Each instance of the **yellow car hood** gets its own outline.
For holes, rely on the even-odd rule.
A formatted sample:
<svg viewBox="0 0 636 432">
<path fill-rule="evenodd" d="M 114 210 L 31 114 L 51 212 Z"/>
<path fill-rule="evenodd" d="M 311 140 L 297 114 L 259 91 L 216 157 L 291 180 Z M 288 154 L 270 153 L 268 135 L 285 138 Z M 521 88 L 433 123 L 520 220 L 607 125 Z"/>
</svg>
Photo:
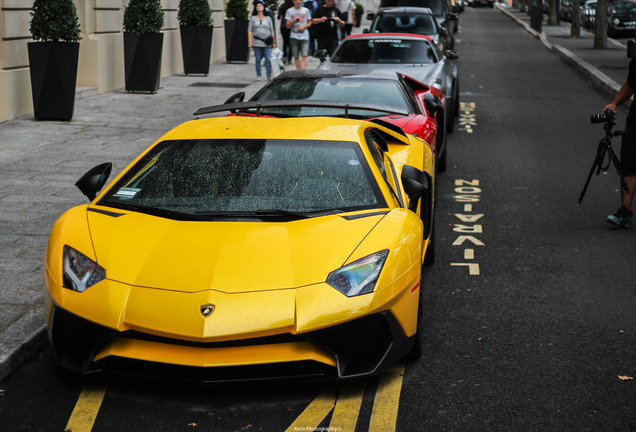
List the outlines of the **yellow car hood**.
<svg viewBox="0 0 636 432">
<path fill-rule="evenodd" d="M 335 215 L 282 223 L 258 222 L 220 222 L 178 221 L 136 213 L 128 213 L 118 217 L 88 210 L 88 222 L 97 261 L 106 271 L 106 278 L 130 285 L 186 292 L 197 292 L 210 289 L 227 293 L 236 293 L 295 288 L 325 281 L 330 272 L 341 267 L 364 238 L 382 218 L 383 214 L 348 219 Z"/>
</svg>

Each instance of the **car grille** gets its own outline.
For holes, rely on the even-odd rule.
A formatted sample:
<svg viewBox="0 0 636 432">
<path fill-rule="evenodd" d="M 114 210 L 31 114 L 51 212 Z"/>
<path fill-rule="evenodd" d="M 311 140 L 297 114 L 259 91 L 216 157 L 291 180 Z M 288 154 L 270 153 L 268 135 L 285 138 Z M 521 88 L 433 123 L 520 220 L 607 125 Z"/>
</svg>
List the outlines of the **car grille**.
<svg viewBox="0 0 636 432">
<path fill-rule="evenodd" d="M 262 337 L 216 342 L 197 342 L 158 336 L 137 331 L 116 332 L 83 319 L 61 309 L 55 307 L 50 334 L 50 338 L 55 350 L 58 361 L 66 367 L 79 371 L 105 370 L 116 369 L 123 372 L 129 363 L 140 363 L 139 361 L 117 358 L 105 358 L 94 364 L 89 363 L 95 353 L 113 337 L 121 337 L 173 345 L 188 346 L 208 349 L 249 346 L 263 346 L 281 343 L 289 343 L 309 341 L 333 354 L 338 364 L 337 372 L 333 367 L 312 361 L 284 363 L 280 365 L 245 366 L 228 368 L 189 368 L 196 371 L 206 369 L 204 381 L 214 381 L 221 377 L 226 377 L 230 380 L 239 380 L 241 376 L 247 376 L 249 380 L 261 375 L 280 377 L 280 372 L 286 372 L 284 376 L 296 376 L 325 375 L 343 378 L 372 373 L 382 367 L 399 360 L 409 351 L 413 341 L 406 337 L 394 316 L 386 311 L 315 331 L 296 335 L 289 333 Z M 230 368 L 233 372 L 219 374 L 211 369 L 225 370 Z M 156 365 L 161 369 L 167 365 Z M 145 367 L 140 370 L 150 371 Z M 170 367 L 177 369 L 187 367 Z"/>
</svg>

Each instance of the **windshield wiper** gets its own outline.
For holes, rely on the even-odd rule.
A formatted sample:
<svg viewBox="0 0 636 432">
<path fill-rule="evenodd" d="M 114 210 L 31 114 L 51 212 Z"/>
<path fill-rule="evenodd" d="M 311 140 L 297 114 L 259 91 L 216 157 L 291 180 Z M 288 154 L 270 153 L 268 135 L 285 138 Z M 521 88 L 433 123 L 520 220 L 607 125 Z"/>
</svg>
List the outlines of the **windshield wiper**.
<svg viewBox="0 0 636 432">
<path fill-rule="evenodd" d="M 296 219 L 305 219 L 320 216 L 341 213 L 344 211 L 336 209 L 323 209 L 319 210 L 302 212 L 298 211 L 291 211 L 279 209 L 261 209 L 263 210 L 245 211 L 205 211 L 195 212 L 194 214 L 198 216 L 221 217 L 255 217 L 259 218 L 268 217 L 282 217 Z"/>
</svg>

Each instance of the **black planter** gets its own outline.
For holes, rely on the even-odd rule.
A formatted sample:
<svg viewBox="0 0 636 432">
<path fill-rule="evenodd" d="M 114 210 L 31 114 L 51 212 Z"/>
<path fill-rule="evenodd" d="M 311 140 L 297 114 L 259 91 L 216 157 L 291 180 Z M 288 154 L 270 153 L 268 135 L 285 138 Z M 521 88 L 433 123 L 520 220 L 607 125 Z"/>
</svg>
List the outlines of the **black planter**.
<svg viewBox="0 0 636 432">
<path fill-rule="evenodd" d="M 249 58 L 249 52 L 248 37 L 247 33 L 248 29 L 248 20 L 225 20 L 225 33 L 226 55 L 226 62 L 240 62 L 247 63 Z"/>
<path fill-rule="evenodd" d="M 202 74 L 207 75 L 209 71 L 213 31 L 213 26 L 180 26 L 181 43 L 182 49 L 185 74 Z"/>
<path fill-rule="evenodd" d="M 34 113 L 35 119 L 46 120 L 60 120 L 67 121 L 71 119 L 73 115 L 75 98 L 79 51 L 79 42 L 28 42 L 28 52 Z"/>
<path fill-rule="evenodd" d="M 124 33 L 124 45 L 125 87 L 126 91 L 134 92 L 134 91 L 155 93 L 159 89 L 163 38 L 163 33 L 147 33 L 139 35 Z"/>
</svg>

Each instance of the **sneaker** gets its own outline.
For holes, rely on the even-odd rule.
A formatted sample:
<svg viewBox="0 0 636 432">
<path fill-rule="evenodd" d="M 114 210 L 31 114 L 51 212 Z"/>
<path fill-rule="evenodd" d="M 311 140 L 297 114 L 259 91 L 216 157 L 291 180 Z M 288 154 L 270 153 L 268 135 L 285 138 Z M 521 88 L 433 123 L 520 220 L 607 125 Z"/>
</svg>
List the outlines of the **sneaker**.
<svg viewBox="0 0 636 432">
<path fill-rule="evenodd" d="M 626 228 L 631 228 L 632 224 L 632 212 L 628 211 L 626 207 L 621 207 L 616 213 L 607 217 L 607 222 L 614 225 Z"/>
</svg>

